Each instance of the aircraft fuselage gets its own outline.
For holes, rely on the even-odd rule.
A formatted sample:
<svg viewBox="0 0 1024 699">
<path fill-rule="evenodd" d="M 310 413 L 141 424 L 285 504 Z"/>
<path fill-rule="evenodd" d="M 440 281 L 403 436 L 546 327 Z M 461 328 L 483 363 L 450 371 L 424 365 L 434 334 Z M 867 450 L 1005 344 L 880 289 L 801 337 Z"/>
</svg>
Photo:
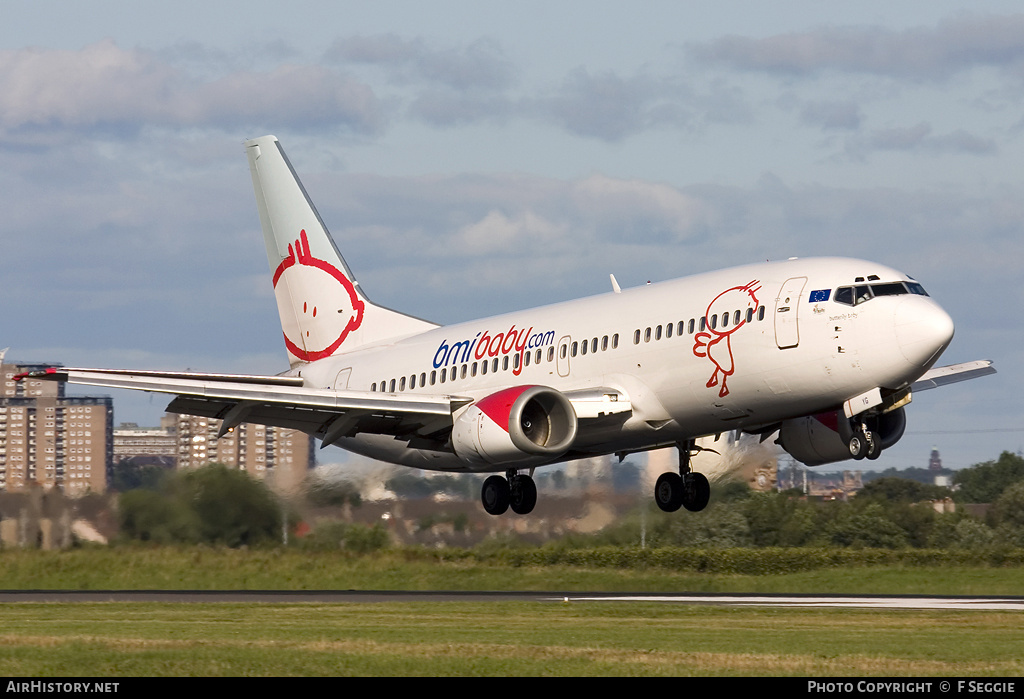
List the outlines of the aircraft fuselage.
<svg viewBox="0 0 1024 699">
<path fill-rule="evenodd" d="M 905 274 L 872 262 L 841 258 L 807 258 L 737 267 L 438 328 L 400 339 L 367 346 L 294 368 L 311 386 L 395 394 L 444 393 L 478 399 L 512 385 L 542 385 L 565 393 L 598 388 L 616 389 L 631 402 L 631 413 L 601 418 L 581 434 L 566 458 L 671 445 L 700 436 L 739 429 L 751 431 L 788 419 L 834 409 L 848 399 L 875 388 L 896 390 L 906 387 L 931 367 L 953 336 L 953 321 L 933 299 L 919 292 L 888 293 L 854 305 L 836 300 L 837 289 L 902 283 L 905 289 L 921 288 Z M 420 468 L 460 471 L 501 471 L 504 466 L 471 466 L 451 452 L 411 448 L 388 435 L 360 434 L 338 440 L 337 445 L 371 457 Z"/>
</svg>

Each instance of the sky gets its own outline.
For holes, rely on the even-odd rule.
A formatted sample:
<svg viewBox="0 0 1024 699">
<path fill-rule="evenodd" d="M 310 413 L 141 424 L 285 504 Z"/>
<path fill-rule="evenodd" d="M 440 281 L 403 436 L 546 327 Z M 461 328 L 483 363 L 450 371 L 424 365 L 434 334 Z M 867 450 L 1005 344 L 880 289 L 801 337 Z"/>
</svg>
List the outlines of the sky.
<svg viewBox="0 0 1024 699">
<path fill-rule="evenodd" d="M 1024 16 L 1012 2 L 529 2 L 176 2 L 7 2 L 0 31 L 0 339 L 10 359 L 82 366 L 276 373 L 287 367 L 242 141 L 265 134 L 277 135 L 364 290 L 378 303 L 444 324 L 608 291 L 610 272 L 626 287 L 744 263 L 821 255 L 855 256 L 895 267 L 918 279 L 955 320 L 958 332 L 941 362 L 992 359 L 998 375 L 919 394 L 908 409 L 908 434 L 872 467 L 925 467 L 931 447 L 939 448 L 945 465 L 958 469 L 1024 448 L 1021 353 L 1024 330 L 1013 309 L 1021 306 L 1024 234 Z M 167 401 L 158 396 L 116 392 L 114 420 L 156 425 Z"/>
</svg>

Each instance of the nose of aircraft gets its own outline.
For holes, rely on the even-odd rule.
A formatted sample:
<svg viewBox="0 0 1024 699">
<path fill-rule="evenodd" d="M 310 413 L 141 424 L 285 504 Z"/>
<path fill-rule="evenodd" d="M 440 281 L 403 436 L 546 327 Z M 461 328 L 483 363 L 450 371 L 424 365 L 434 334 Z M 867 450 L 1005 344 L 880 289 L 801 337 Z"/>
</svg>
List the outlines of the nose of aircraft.
<svg viewBox="0 0 1024 699">
<path fill-rule="evenodd" d="M 903 300 L 896 309 L 895 316 L 896 337 L 902 354 L 913 365 L 923 367 L 930 366 L 951 341 L 954 334 L 954 325 L 950 316 L 940 307 L 930 299 L 911 297 Z"/>
</svg>

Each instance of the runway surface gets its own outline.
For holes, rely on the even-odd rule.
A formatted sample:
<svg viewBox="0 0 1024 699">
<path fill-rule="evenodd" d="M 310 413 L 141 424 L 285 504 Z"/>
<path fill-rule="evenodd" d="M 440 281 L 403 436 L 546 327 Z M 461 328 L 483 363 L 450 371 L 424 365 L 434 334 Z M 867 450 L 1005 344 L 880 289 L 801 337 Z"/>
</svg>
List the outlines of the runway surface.
<svg viewBox="0 0 1024 699">
<path fill-rule="evenodd" d="M 530 601 L 541 603 L 605 603 L 628 602 L 783 608 L 808 607 L 903 609 L 926 609 L 1024 611 L 1024 597 L 913 596 L 849 595 L 789 595 L 699 594 L 561 593 L 557 592 L 387 591 L 284 591 L 122 590 L 77 591 L 59 590 L 0 590 L 0 603 L 162 602 L 167 603 L 301 603 L 334 604 L 398 602 L 465 602 Z"/>
</svg>

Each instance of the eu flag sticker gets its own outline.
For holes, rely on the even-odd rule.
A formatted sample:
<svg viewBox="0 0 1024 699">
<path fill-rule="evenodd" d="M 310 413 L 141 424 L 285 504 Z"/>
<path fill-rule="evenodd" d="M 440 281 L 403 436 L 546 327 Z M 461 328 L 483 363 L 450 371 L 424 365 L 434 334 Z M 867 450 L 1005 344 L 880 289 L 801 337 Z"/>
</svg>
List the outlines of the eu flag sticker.
<svg viewBox="0 0 1024 699">
<path fill-rule="evenodd" d="M 831 289 L 827 289 L 823 290 L 815 290 L 810 292 L 809 299 L 809 303 L 827 302 L 830 297 Z"/>
</svg>

